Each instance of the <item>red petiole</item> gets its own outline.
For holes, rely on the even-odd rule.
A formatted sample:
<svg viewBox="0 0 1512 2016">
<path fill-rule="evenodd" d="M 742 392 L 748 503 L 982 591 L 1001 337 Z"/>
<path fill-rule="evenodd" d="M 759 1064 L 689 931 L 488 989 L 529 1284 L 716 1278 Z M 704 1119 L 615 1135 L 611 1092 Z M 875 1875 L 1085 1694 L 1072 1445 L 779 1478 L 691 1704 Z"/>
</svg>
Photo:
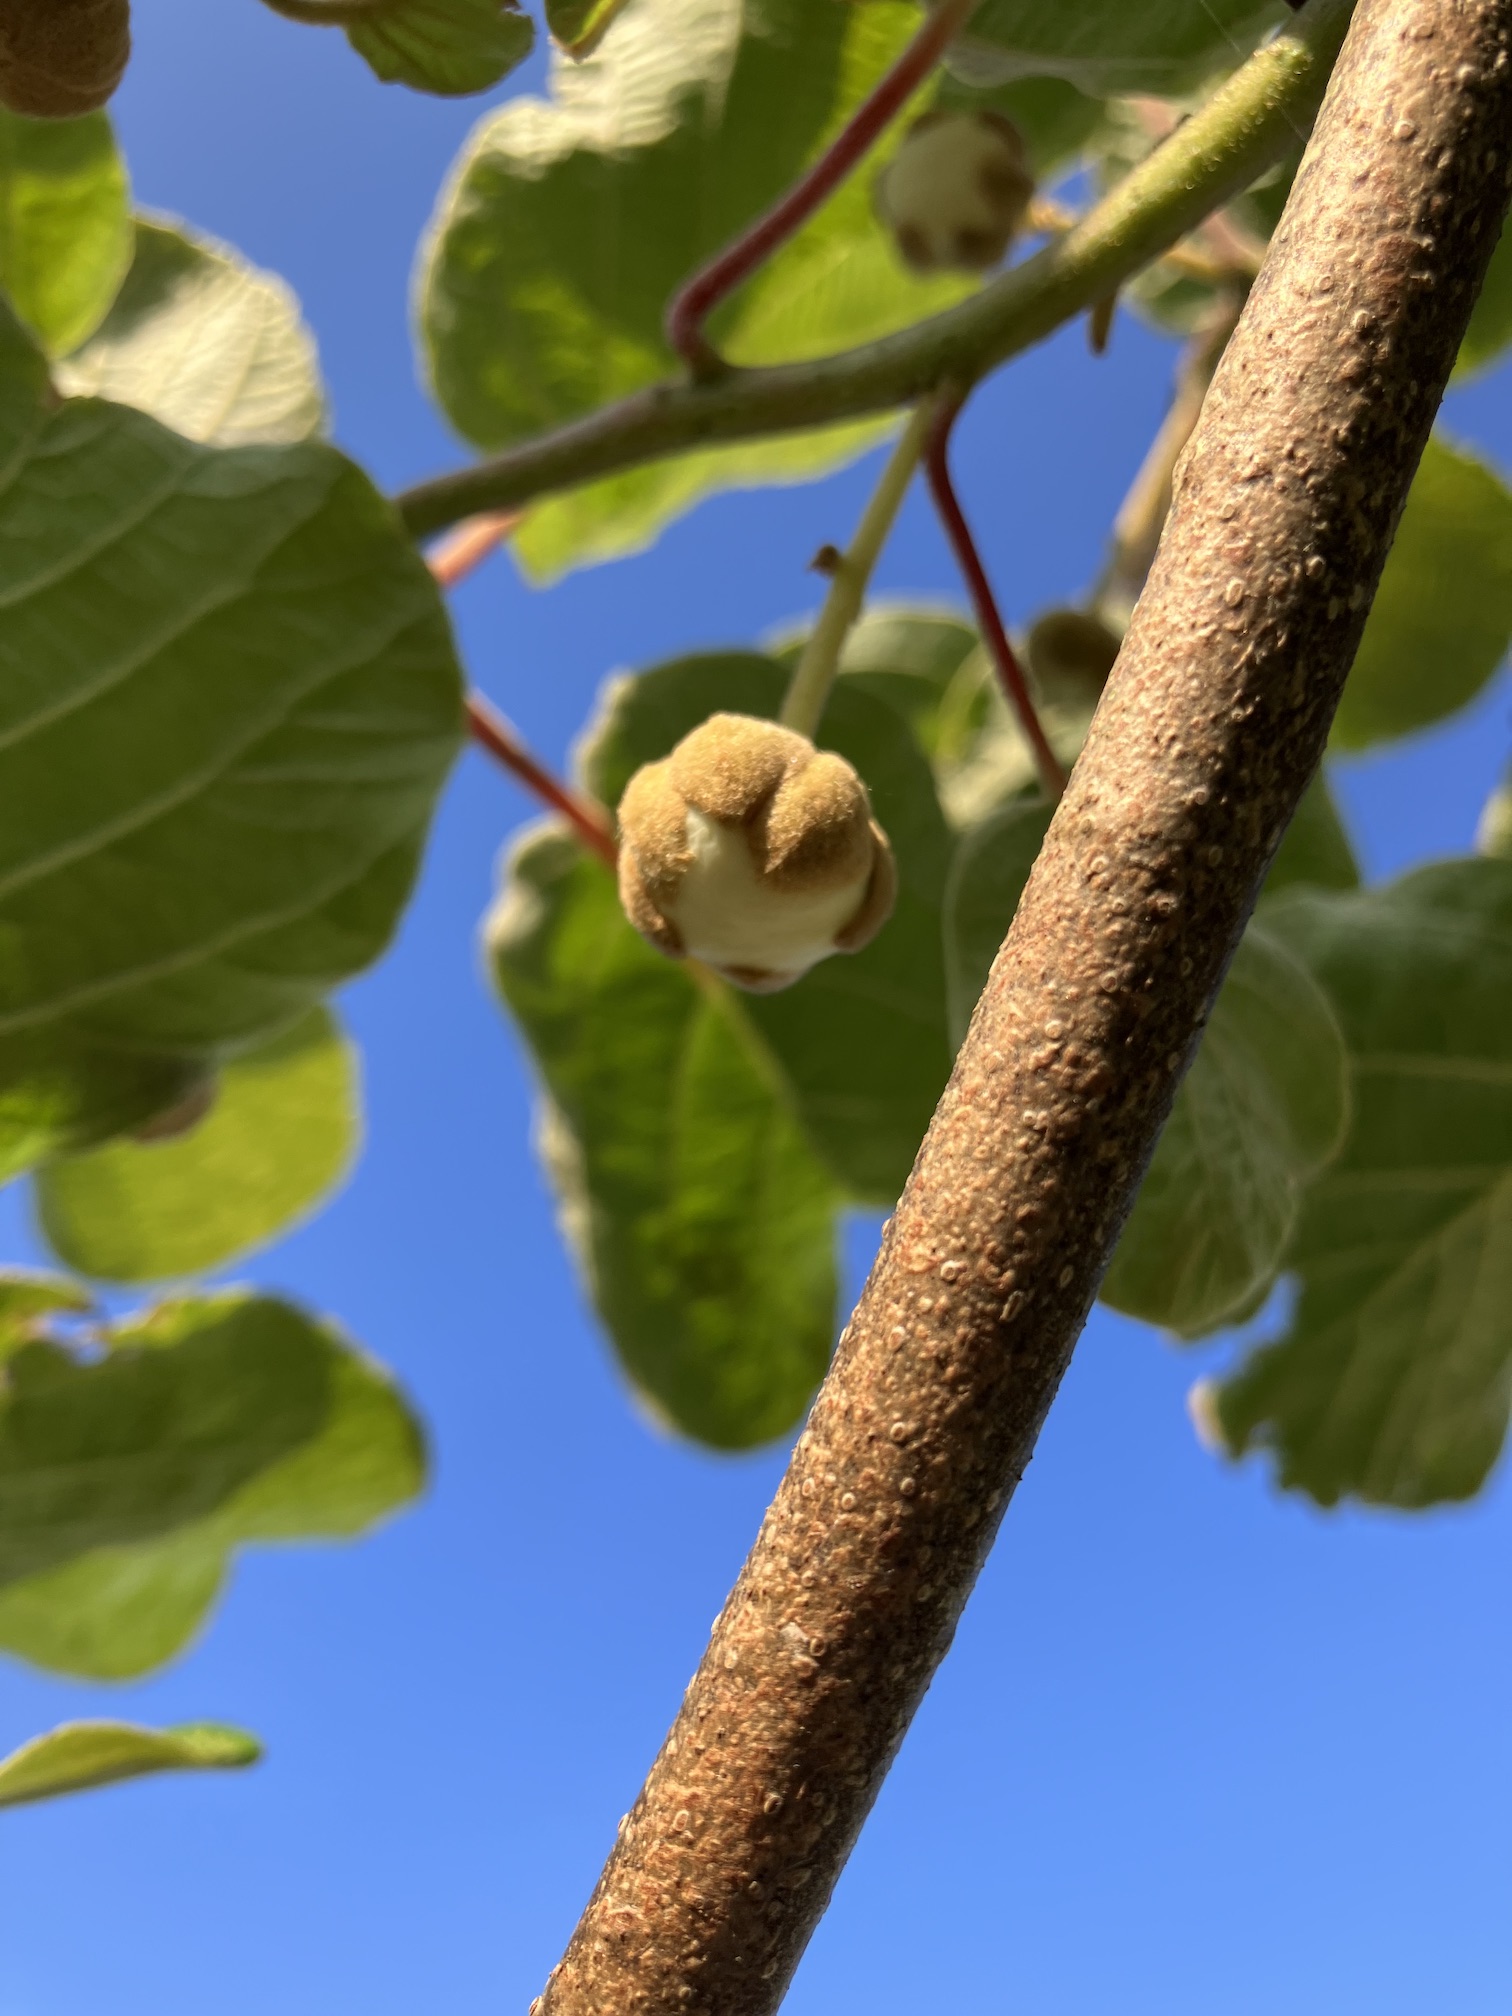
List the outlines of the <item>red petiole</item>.
<svg viewBox="0 0 1512 2016">
<path fill-rule="evenodd" d="M 1053 801 L 1063 796 L 1067 777 L 1042 727 L 1026 677 L 1010 641 L 973 536 L 957 496 L 949 466 L 948 454 L 951 431 L 963 402 L 956 398 L 942 401 L 925 454 L 925 468 L 932 495 L 966 583 L 980 629 L 995 662 L 1004 692 L 1015 712 L 1033 754 L 1044 790 Z"/>
<path fill-rule="evenodd" d="M 713 309 L 783 244 L 853 170 L 938 61 L 973 11 L 977 0 L 941 0 L 914 38 L 823 155 L 773 207 L 682 286 L 669 304 L 664 327 L 670 347 L 686 362 L 695 377 L 708 377 L 728 368 L 702 331 Z"/>
<path fill-rule="evenodd" d="M 618 848 L 611 822 L 601 806 L 555 777 L 532 753 L 512 725 L 479 692 L 469 692 L 464 703 L 472 741 L 490 754 L 538 799 L 568 822 L 582 843 L 614 869 L 617 865 Z M 440 587 L 454 587 L 492 553 L 519 521 L 520 512 L 487 514 L 467 521 L 427 556 L 427 565 Z"/>
<path fill-rule="evenodd" d="M 466 701 L 469 730 L 474 742 L 494 757 L 535 796 L 567 821 L 583 844 L 601 857 L 612 869 L 617 866 L 618 846 L 607 816 L 599 805 L 557 779 L 527 748 L 512 725 L 478 692 L 471 692 Z"/>
</svg>

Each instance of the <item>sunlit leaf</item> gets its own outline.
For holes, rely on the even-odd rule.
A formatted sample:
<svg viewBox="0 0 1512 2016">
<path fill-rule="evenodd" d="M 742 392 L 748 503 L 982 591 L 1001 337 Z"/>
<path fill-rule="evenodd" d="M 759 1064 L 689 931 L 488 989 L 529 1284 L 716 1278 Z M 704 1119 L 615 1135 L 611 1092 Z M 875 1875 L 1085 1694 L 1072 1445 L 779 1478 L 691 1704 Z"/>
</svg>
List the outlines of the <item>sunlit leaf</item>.
<svg viewBox="0 0 1512 2016">
<path fill-rule="evenodd" d="M 40 1336 L 9 1353 L 0 1394 L 0 1646 L 40 1664 L 95 1677 L 127 1677 L 180 1650 L 214 1599 L 234 1549 L 250 1542 L 357 1534 L 414 1496 L 423 1481 L 423 1457 L 415 1424 L 388 1377 L 326 1327 L 279 1300 L 236 1293 L 176 1300 L 92 1340 L 104 1355 L 78 1355 L 69 1343 Z"/>
<path fill-rule="evenodd" d="M 0 504 L 0 916 L 0 1172 L 87 1145 L 175 1102 L 220 1055 L 286 1026 L 385 946 L 406 900 L 434 800 L 461 737 L 460 676 L 436 586 L 386 503 L 352 464 L 322 444 L 218 449 L 193 444 L 131 408 L 89 399 L 54 406 L 19 372 L 0 389 L 0 433 L 17 447 Z"/>
<path fill-rule="evenodd" d="M 1307 1192 L 1290 1256 L 1301 1287 L 1290 1327 L 1209 1396 L 1203 1411 L 1234 1453 L 1256 1446 L 1271 1451 L 1281 1483 L 1330 1505 L 1347 1496 L 1406 1508 L 1463 1499 L 1478 1491 L 1503 1445 L 1512 1397 L 1512 918 L 1512 863 L 1474 859 L 1426 867 L 1387 887 L 1348 894 L 1299 893 L 1272 907 L 1266 919 L 1308 963 L 1335 1004 L 1353 1062 L 1354 1118 L 1341 1156 Z"/>
<path fill-rule="evenodd" d="M 758 11 L 719 0 L 632 0 L 585 62 L 556 58 L 549 100 L 517 99 L 482 124 L 464 150 L 434 222 L 421 281 L 423 331 L 434 385 L 449 419 L 475 445 L 497 448 L 664 377 L 675 365 L 661 330 L 667 301 L 679 284 L 781 193 L 825 144 L 918 25 L 914 8 L 889 0 L 847 7 L 778 0 Z M 953 277 L 923 283 L 906 271 L 871 212 L 871 182 L 886 147 L 717 316 L 713 332 L 740 363 L 809 357 L 905 324 L 959 296 L 967 284 Z M 885 419 L 681 457 L 536 505 L 513 544 L 538 574 L 645 544 L 667 519 L 715 486 L 801 480 L 856 456 L 892 424 Z"/>
<path fill-rule="evenodd" d="M 654 952 L 623 920 L 611 874 L 561 830 L 535 829 L 516 850 L 487 933 L 492 967 L 502 995 L 527 1037 L 548 1096 L 541 1140 L 564 1225 L 593 1299 L 634 1386 L 663 1420 L 716 1447 L 745 1447 L 779 1435 L 798 1419 L 827 1363 L 835 1321 L 834 1186 L 807 1146 L 781 1088 L 728 988 Z"/>
<path fill-rule="evenodd" d="M 19 314 L 54 355 L 65 353 L 86 338 L 106 314 L 131 262 L 132 238 L 126 171 L 116 149 L 108 116 L 103 111 L 63 120 L 28 118 L 0 107 L 0 285 Z"/>
<path fill-rule="evenodd" d="M 1477 694 L 1501 664 L 1512 638 L 1512 494 L 1484 461 L 1435 437 L 1429 444 L 1415 477 L 1334 725 L 1335 745 L 1350 750 L 1402 736 L 1457 711 Z"/>
<path fill-rule="evenodd" d="M 158 1730 L 118 1721 L 71 1722 L 35 1738 L 0 1761 L 0 1807 L 13 1806 L 93 1789 L 145 1775 L 167 1771 L 240 1769 L 259 1761 L 263 1751 L 257 1739 L 239 1730 L 205 1722 Z"/>
<path fill-rule="evenodd" d="M 176 223 L 139 217 L 131 267 L 108 315 L 89 342 L 58 366 L 55 380 L 65 393 L 99 396 L 141 409 L 191 439 L 224 446 L 304 440 L 321 430 L 324 403 L 313 339 L 300 318 L 297 300 L 282 281 L 248 264 L 234 252 Z"/>
<path fill-rule="evenodd" d="M 195 1274 L 244 1256 L 314 1209 L 344 1175 L 355 1153 L 360 1123 L 355 1054 L 327 1010 L 317 1008 L 286 1032 L 230 1060 L 217 1074 L 210 1112 L 185 1134 L 148 1141 L 119 1140 L 82 1157 L 60 1158 L 37 1172 L 37 1198 L 42 1230 L 57 1256 L 86 1276 L 136 1283 Z"/>
</svg>

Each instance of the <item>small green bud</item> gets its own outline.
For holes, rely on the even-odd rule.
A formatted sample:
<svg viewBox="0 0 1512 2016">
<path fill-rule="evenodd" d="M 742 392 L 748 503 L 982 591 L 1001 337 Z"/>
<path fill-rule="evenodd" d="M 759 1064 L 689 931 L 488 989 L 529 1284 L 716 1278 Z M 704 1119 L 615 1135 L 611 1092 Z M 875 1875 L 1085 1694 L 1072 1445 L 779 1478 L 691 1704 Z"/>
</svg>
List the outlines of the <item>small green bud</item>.
<svg viewBox="0 0 1512 2016">
<path fill-rule="evenodd" d="M 645 938 L 672 957 L 693 956 L 745 989 L 770 992 L 787 986 L 827 955 L 858 950 L 876 934 L 891 911 L 897 886 L 891 848 L 873 816 L 864 784 L 850 763 L 775 722 L 720 712 L 683 738 L 667 759 L 642 766 L 628 784 L 618 810 L 620 897 L 628 919 Z"/>
<path fill-rule="evenodd" d="M 1022 137 L 1011 121 L 992 111 L 941 110 L 924 114 L 912 127 L 876 184 L 876 206 L 907 264 L 918 271 L 987 269 L 1000 262 L 1023 222 L 1035 189 Z"/>
</svg>

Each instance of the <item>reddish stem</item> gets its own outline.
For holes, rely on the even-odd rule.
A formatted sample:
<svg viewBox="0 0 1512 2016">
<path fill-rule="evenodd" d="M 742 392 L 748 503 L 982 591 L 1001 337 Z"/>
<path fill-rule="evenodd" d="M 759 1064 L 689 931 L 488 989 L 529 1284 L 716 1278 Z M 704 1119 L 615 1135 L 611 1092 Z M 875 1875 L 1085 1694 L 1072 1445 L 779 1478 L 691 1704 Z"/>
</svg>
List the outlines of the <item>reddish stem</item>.
<svg viewBox="0 0 1512 2016">
<path fill-rule="evenodd" d="M 481 564 L 518 525 L 524 514 L 520 509 L 480 514 L 465 520 L 427 554 L 427 564 L 439 586 L 446 589 L 455 586 Z"/>
<path fill-rule="evenodd" d="M 533 755 L 512 725 L 477 691 L 467 694 L 465 705 L 471 739 L 503 765 L 529 791 L 566 820 L 583 843 L 615 869 L 617 865 L 617 843 L 608 816 L 600 806 L 560 781 Z M 470 574 L 518 524 L 524 513 L 514 510 L 480 515 L 467 520 L 427 555 L 427 564 L 439 587 L 450 588 Z"/>
<path fill-rule="evenodd" d="M 1068 779 L 1041 725 L 1027 679 L 1012 646 L 972 534 L 956 494 L 949 466 L 948 454 L 951 431 L 962 404 L 959 399 L 943 401 L 926 449 L 925 466 L 932 495 L 966 582 L 980 629 L 996 663 L 1002 686 L 1031 747 L 1044 789 L 1053 801 L 1062 797 Z"/>
<path fill-rule="evenodd" d="M 569 822 L 581 842 L 614 869 L 618 858 L 617 843 L 605 811 L 593 801 L 577 793 L 552 775 L 527 748 L 511 724 L 479 693 L 469 693 L 466 704 L 469 729 L 473 740 L 497 759 L 520 783 Z"/>
<path fill-rule="evenodd" d="M 703 334 L 703 326 L 713 309 L 798 229 L 858 163 L 937 62 L 973 10 L 977 0 L 940 0 L 920 30 L 819 160 L 753 225 L 684 283 L 669 304 L 664 325 L 668 343 L 698 377 L 711 376 L 728 367 Z"/>
</svg>

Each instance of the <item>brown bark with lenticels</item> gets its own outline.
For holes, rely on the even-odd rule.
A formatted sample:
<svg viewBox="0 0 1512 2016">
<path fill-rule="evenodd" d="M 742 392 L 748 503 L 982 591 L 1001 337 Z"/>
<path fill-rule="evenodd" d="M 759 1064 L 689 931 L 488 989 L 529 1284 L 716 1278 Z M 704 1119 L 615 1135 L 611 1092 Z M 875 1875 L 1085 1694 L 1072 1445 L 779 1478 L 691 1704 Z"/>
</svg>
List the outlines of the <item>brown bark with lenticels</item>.
<svg viewBox="0 0 1512 2016">
<path fill-rule="evenodd" d="M 1505 210 L 1512 131 L 1512 0 L 1362 0 L 1290 204 L 1179 469 L 1171 521 L 1098 715 L 868 1283 L 785 1477 L 676 1720 L 564 1957 L 535 2006 L 539 2016 L 765 2016 L 776 2007 L 955 1624 L 1068 1361 L 1182 1073 L 1279 839 L 1319 758 L 1389 543 Z"/>
</svg>

